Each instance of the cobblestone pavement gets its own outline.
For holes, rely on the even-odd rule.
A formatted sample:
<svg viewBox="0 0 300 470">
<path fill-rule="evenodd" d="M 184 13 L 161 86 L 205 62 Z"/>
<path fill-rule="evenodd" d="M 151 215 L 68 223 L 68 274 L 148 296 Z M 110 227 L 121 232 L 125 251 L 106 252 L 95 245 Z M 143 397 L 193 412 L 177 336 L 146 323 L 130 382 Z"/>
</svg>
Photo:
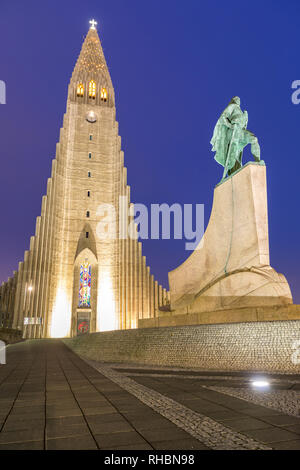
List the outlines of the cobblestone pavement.
<svg viewBox="0 0 300 470">
<path fill-rule="evenodd" d="M 204 372 L 185 370 L 142 367 L 87 362 L 78 357 L 59 340 L 33 340 L 9 346 L 7 350 L 7 364 L 0 367 L 0 449 L 135 449 L 179 450 L 196 449 L 300 449 L 300 420 L 296 412 L 299 398 L 299 376 L 269 376 L 272 398 L 264 401 L 253 398 L 264 397 L 257 392 L 251 393 L 249 373 Z M 289 395 L 289 409 L 276 406 L 276 400 L 281 403 L 284 395 Z M 220 390 L 212 389 L 219 386 Z"/>
</svg>

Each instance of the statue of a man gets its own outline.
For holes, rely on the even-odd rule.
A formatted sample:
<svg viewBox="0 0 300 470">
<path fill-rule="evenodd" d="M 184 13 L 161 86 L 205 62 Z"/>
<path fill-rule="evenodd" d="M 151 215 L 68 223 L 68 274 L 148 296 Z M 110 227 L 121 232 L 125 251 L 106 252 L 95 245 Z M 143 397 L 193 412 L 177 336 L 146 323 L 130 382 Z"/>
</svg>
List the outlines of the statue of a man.
<svg viewBox="0 0 300 470">
<path fill-rule="evenodd" d="M 251 144 L 251 152 L 255 160 L 256 161 L 260 161 L 260 147 L 256 136 L 251 132 L 247 130 L 248 119 L 248 115 L 247 111 L 242 112 L 240 105 L 240 97 L 233 97 L 229 104 L 221 115 L 215 127 L 212 139 L 211 138 L 212 151 L 216 152 L 214 159 L 224 167 L 223 179 L 225 178 L 227 173 L 231 174 L 242 166 L 242 156 L 243 150 L 246 145 Z"/>
</svg>

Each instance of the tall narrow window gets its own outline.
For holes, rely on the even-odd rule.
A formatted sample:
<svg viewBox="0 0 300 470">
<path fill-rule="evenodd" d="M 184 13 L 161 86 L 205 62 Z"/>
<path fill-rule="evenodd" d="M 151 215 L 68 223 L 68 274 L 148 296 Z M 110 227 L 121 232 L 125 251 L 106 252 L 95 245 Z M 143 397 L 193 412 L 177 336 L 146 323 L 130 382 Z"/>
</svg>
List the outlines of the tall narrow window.
<svg viewBox="0 0 300 470">
<path fill-rule="evenodd" d="M 89 97 L 93 99 L 95 99 L 96 95 L 96 85 L 95 81 L 91 80 L 89 83 Z"/>
<path fill-rule="evenodd" d="M 91 177 L 91 172 L 88 172 L 88 177 Z"/>
<path fill-rule="evenodd" d="M 106 88 L 102 88 L 101 91 L 101 96 L 100 94 L 101 100 L 106 102 L 107 100 L 107 92 Z"/>
<path fill-rule="evenodd" d="M 84 96 L 84 85 L 81 83 L 79 83 L 77 87 L 77 96 L 82 97 Z"/>
<path fill-rule="evenodd" d="M 91 142 L 93 137 L 91 133 L 89 136 L 89 139 Z"/>
<path fill-rule="evenodd" d="M 90 197 L 90 191 L 87 191 L 87 197 Z"/>
<path fill-rule="evenodd" d="M 80 276 L 79 297 L 79 307 L 90 307 L 91 289 L 91 266 L 88 261 L 87 258 L 82 264 L 80 267 Z"/>
<path fill-rule="evenodd" d="M 89 238 L 89 232 L 86 232 L 86 238 Z"/>
<path fill-rule="evenodd" d="M 86 217 L 89 218 L 90 216 L 90 212 L 88 210 L 86 213 Z"/>
<path fill-rule="evenodd" d="M 92 154 L 90 152 L 88 155 L 89 159 L 93 158 L 92 157 Z"/>
</svg>

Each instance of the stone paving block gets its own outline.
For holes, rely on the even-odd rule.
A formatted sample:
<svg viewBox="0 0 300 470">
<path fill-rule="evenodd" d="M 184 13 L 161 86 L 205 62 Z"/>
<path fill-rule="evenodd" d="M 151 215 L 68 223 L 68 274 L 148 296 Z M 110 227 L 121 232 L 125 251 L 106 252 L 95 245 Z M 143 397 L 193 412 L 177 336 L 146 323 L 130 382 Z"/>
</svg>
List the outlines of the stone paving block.
<svg viewBox="0 0 300 470">
<path fill-rule="evenodd" d="M 136 402 L 136 398 L 133 397 L 129 399 L 125 398 L 118 398 L 120 399 L 114 398 L 110 398 L 110 402 L 113 403 L 111 404 L 117 407 L 123 406 L 127 406 L 134 405 Z"/>
<path fill-rule="evenodd" d="M 10 413 L 11 409 L 11 407 L 5 407 L 1 409 L 0 410 L 0 420 L 4 420 L 9 413 Z"/>
<path fill-rule="evenodd" d="M 281 412 L 274 409 L 263 407 L 259 405 L 253 405 L 238 411 L 241 413 L 250 416 L 261 418 L 263 418 L 267 416 L 272 416 L 279 415 L 283 414 Z"/>
<path fill-rule="evenodd" d="M 218 404 L 210 402 L 203 402 L 203 400 L 195 400 L 191 401 L 185 400 L 180 400 L 179 402 L 191 409 L 197 412 L 197 411 L 201 413 L 214 412 L 221 412 L 226 411 L 227 408 Z"/>
<path fill-rule="evenodd" d="M 36 441 L 20 442 L 14 443 L 0 444 L 0 451 L 3 450 L 43 450 L 44 448 L 44 442 L 45 441 L 41 440 L 40 441 Z"/>
<path fill-rule="evenodd" d="M 286 441 L 293 440 L 297 440 L 299 436 L 295 433 L 276 427 L 270 427 L 270 428 L 245 431 L 242 433 L 248 436 L 263 443 L 271 444 L 273 443 Z"/>
<path fill-rule="evenodd" d="M 46 414 L 47 418 L 55 418 L 73 416 L 82 416 L 82 413 L 79 407 L 77 408 L 63 409 L 59 408 L 49 409 L 47 408 Z"/>
<path fill-rule="evenodd" d="M 109 395 L 110 399 L 118 398 L 131 399 L 133 398 L 131 394 L 126 391 L 120 389 L 118 390 L 112 390 Z"/>
<path fill-rule="evenodd" d="M 99 421 L 101 420 L 91 422 L 90 420 L 89 422 L 89 417 L 87 417 L 89 424 L 89 425 L 91 429 L 94 434 L 104 434 L 120 432 L 133 431 L 134 429 L 128 422 L 123 419 L 119 419 L 115 421 L 103 422 Z"/>
<path fill-rule="evenodd" d="M 153 448 L 150 444 L 144 443 L 146 444 L 134 444 L 121 446 L 117 445 L 117 446 L 108 447 L 104 450 L 153 450 Z"/>
<path fill-rule="evenodd" d="M 108 386 L 110 385 L 108 380 L 104 377 L 103 378 L 100 376 L 96 376 L 92 375 L 90 379 L 93 383 L 93 385 L 97 388 L 103 388 L 104 386 Z M 87 375 L 88 377 L 88 374 Z"/>
<path fill-rule="evenodd" d="M 93 400 L 97 400 L 105 402 L 107 399 L 106 397 L 102 395 L 99 391 L 95 389 L 91 391 L 76 390 L 72 389 L 73 392 L 77 399 L 78 398 L 88 400 L 88 399 Z"/>
<path fill-rule="evenodd" d="M 101 449 L 105 449 L 115 447 L 113 448 L 117 449 L 121 446 L 133 445 L 142 444 L 146 445 L 148 444 L 145 440 L 141 435 L 134 431 L 129 431 L 127 432 L 118 432 L 111 434 L 99 434 L 95 433 L 95 438 L 100 448 Z"/>
<path fill-rule="evenodd" d="M 44 419 L 45 415 L 45 413 L 44 411 L 28 413 L 22 413 L 21 409 L 20 409 L 16 408 L 18 409 L 13 409 L 9 415 L 12 418 L 18 420 L 25 420 L 29 419 L 36 420 L 34 419 L 40 420 Z"/>
<path fill-rule="evenodd" d="M 37 386 L 39 385 L 27 386 L 26 384 L 21 388 L 25 391 L 24 392 L 32 393 L 39 392 L 43 392 L 44 390 L 44 386 L 42 385 Z"/>
<path fill-rule="evenodd" d="M 172 423 L 168 420 L 162 417 L 147 419 L 146 420 L 141 417 L 139 418 L 130 418 L 129 420 L 135 428 L 139 431 L 152 429 L 153 430 L 165 430 L 165 432 L 172 431 L 170 430 L 174 429 L 174 424 Z"/>
<path fill-rule="evenodd" d="M 77 402 L 81 408 L 99 408 L 112 407 L 114 410 L 114 407 L 107 401 L 98 400 L 94 399 L 93 400 L 85 399 L 78 399 L 77 397 Z"/>
<path fill-rule="evenodd" d="M 37 429 L 42 432 L 43 432 L 45 425 L 45 420 L 44 418 L 38 419 L 33 419 L 29 416 L 27 419 L 21 418 L 17 418 L 10 415 L 7 419 L 3 428 L 3 432 L 12 431 L 29 430 L 35 428 L 33 429 Z"/>
<path fill-rule="evenodd" d="M 144 412 L 149 410 L 149 407 L 143 404 L 139 401 L 137 399 L 136 403 L 131 403 L 127 405 L 125 404 L 119 404 L 118 406 L 118 410 L 125 414 L 132 412 L 133 413 L 138 413 L 143 414 Z"/>
<path fill-rule="evenodd" d="M 239 418 L 231 420 L 227 420 L 225 425 L 236 431 L 241 432 L 249 430 L 258 429 L 265 429 L 270 428 L 270 424 L 252 417 L 242 417 L 244 418 Z"/>
<path fill-rule="evenodd" d="M 14 399 L 12 398 L 3 398 L 5 399 L 0 399 L 0 410 L 7 409 L 9 409 L 14 403 Z"/>
<path fill-rule="evenodd" d="M 117 409 L 113 406 L 108 403 L 106 404 L 95 405 L 91 404 L 91 406 L 87 405 L 88 406 L 82 406 L 82 408 L 84 411 L 86 415 L 107 414 L 109 414 L 118 413 Z"/>
<path fill-rule="evenodd" d="M 239 418 L 244 418 L 245 414 L 231 410 L 225 409 L 222 411 L 206 411 L 205 414 L 206 414 L 213 419 L 220 422 L 224 422 L 226 425 L 225 421 L 233 420 Z"/>
<path fill-rule="evenodd" d="M 148 409 L 144 410 L 134 410 L 124 411 L 123 414 L 130 420 L 140 419 L 144 419 L 144 421 L 150 419 L 165 419 L 160 414 L 148 407 Z"/>
<path fill-rule="evenodd" d="M 127 423 L 127 421 L 123 416 L 118 413 L 106 413 L 108 414 L 86 416 L 86 418 L 89 424 L 89 425 L 93 426 L 93 425 L 97 426 L 98 424 L 109 423 L 118 423 L 122 422 L 123 423 Z"/>
<path fill-rule="evenodd" d="M 3 430 L 0 434 L 0 444 L 3 444 L 17 442 L 36 441 L 45 439 L 44 438 L 44 429 L 36 428 L 31 428 L 29 429 L 15 430 L 3 432 Z"/>
<path fill-rule="evenodd" d="M 74 408 L 78 407 L 77 401 L 72 397 L 73 398 L 62 398 L 58 395 L 57 394 L 56 400 L 51 402 L 50 400 L 46 402 L 47 408 L 51 409 L 67 407 L 65 408 Z"/>
<path fill-rule="evenodd" d="M 166 419 L 163 421 L 159 419 L 151 419 L 153 420 L 141 421 L 143 420 L 137 421 L 131 421 L 133 426 L 140 432 L 142 433 L 149 430 L 156 432 L 157 431 L 163 431 L 166 433 L 164 434 L 172 435 L 172 432 L 177 429 L 178 429 L 182 430 L 175 425 L 175 424 L 170 421 Z"/>
<path fill-rule="evenodd" d="M 97 446 L 93 438 L 89 435 L 90 436 L 80 436 L 70 437 L 51 439 L 47 439 L 46 444 L 46 449 L 49 450 L 97 450 Z"/>
<path fill-rule="evenodd" d="M 233 410 L 236 411 L 241 411 L 245 409 L 249 408 L 249 403 L 243 400 L 235 399 L 229 396 L 225 398 L 214 400 L 212 400 L 216 403 L 219 403 L 219 405 Z"/>
<path fill-rule="evenodd" d="M 44 397 L 43 399 L 34 399 L 30 400 L 30 399 L 23 400 L 17 399 L 14 404 L 14 408 L 22 408 L 29 409 L 30 407 L 35 408 L 40 407 L 44 408 L 46 401 Z"/>
<path fill-rule="evenodd" d="M 47 425 L 50 424 L 64 425 L 81 424 L 85 424 L 86 422 L 83 416 L 83 415 L 79 416 L 70 416 L 64 417 L 48 418 L 47 421 Z"/>
<path fill-rule="evenodd" d="M 300 427 L 300 418 L 294 417 L 296 416 L 282 415 L 276 415 L 274 416 L 266 416 L 262 418 L 264 421 L 273 425 L 280 426 L 286 426 L 295 424 L 296 425 L 298 424 Z"/>
<path fill-rule="evenodd" d="M 60 438 L 74 436 L 79 436 L 90 435 L 90 432 L 88 427 L 85 423 L 83 424 L 73 424 L 69 425 L 63 424 L 53 424 L 47 423 L 46 432 L 46 437 L 47 439 L 56 438 Z"/>
<path fill-rule="evenodd" d="M 58 396 L 56 401 L 52 403 L 46 403 L 46 407 L 47 411 L 50 411 L 58 409 L 77 409 L 78 407 L 78 405 L 76 401 L 74 400 L 61 401 Z"/>
<path fill-rule="evenodd" d="M 16 390 L 9 390 L 1 391 L 0 398 L 5 399 L 11 399 L 11 398 L 15 399 L 17 395 L 19 390 L 18 389 Z"/>
<path fill-rule="evenodd" d="M 298 440 L 293 440 L 289 441 L 276 443 L 272 444 L 272 448 L 275 450 L 300 450 L 300 439 L 296 439 Z"/>
<path fill-rule="evenodd" d="M 196 392 L 193 392 L 193 396 L 194 395 L 205 400 L 211 401 L 211 402 L 223 404 L 224 402 L 228 402 L 228 398 L 224 395 L 217 392 L 212 391 L 214 390 L 210 390 L 203 388 Z"/>
<path fill-rule="evenodd" d="M 28 415 L 30 416 L 40 414 L 44 414 L 45 410 L 45 406 L 44 404 L 38 405 L 32 405 L 32 407 L 29 403 L 27 406 L 14 406 L 12 409 L 11 414 L 14 415 L 21 415 L 23 416 Z"/>
<path fill-rule="evenodd" d="M 89 382 L 84 381 L 80 382 L 69 381 L 68 387 L 70 387 L 74 392 L 79 393 L 77 392 L 88 393 L 86 394 L 95 392 L 94 391 L 93 387 L 91 386 Z"/>
<path fill-rule="evenodd" d="M 177 449 L 184 450 L 211 450 L 206 446 L 202 443 L 195 439 L 191 438 L 187 438 L 187 439 L 168 440 L 156 442 L 151 442 L 151 443 L 155 450 L 179 450 Z"/>
<path fill-rule="evenodd" d="M 288 426 L 284 426 L 283 428 L 291 432 L 298 434 L 300 434 L 300 424 L 293 424 L 295 425 Z"/>
<path fill-rule="evenodd" d="M 105 406 L 94 406 L 90 407 L 86 406 L 88 407 L 82 407 L 82 411 L 83 410 L 85 415 L 88 416 L 96 415 L 107 414 L 117 413 L 117 410 L 113 407 Z"/>
<path fill-rule="evenodd" d="M 44 400 L 45 398 L 45 391 L 41 392 L 32 393 L 22 392 L 22 389 L 18 396 L 18 401 L 24 401 L 22 400 L 28 401 L 33 400 L 39 400 L 37 399 Z"/>
<path fill-rule="evenodd" d="M 50 407 L 54 408 L 56 406 L 66 407 L 70 408 L 71 407 L 78 406 L 76 401 L 73 396 L 69 398 L 62 397 L 62 399 L 58 394 L 55 399 L 54 397 L 50 398 L 47 395 L 46 404 L 48 408 L 52 408 Z"/>
<path fill-rule="evenodd" d="M 123 389 L 120 389 L 119 387 L 111 385 L 112 384 L 104 384 L 100 386 L 102 387 L 98 387 L 98 389 L 101 393 L 108 394 L 110 395 L 111 393 L 116 391 L 118 392 Z"/>
<path fill-rule="evenodd" d="M 176 401 L 182 402 L 183 401 L 188 401 L 192 403 L 193 400 L 197 400 L 200 401 L 201 399 L 192 393 L 179 391 L 171 391 L 173 392 L 168 392 L 168 396 Z M 162 393 L 160 387 L 159 391 Z"/>
<path fill-rule="evenodd" d="M 47 402 L 52 399 L 56 401 L 58 397 L 61 400 L 74 400 L 74 397 L 71 391 L 70 390 L 66 391 L 58 391 L 60 392 L 54 391 L 49 391 L 47 390 L 46 394 Z"/>
<path fill-rule="evenodd" d="M 128 402 L 127 401 L 115 402 L 112 401 L 111 407 L 112 406 L 116 407 L 114 408 L 116 409 L 123 413 L 133 411 L 138 411 L 143 410 L 145 413 L 147 409 L 143 408 L 142 404 L 137 403 L 137 399 L 136 401 L 132 401 L 132 400 Z M 147 407 L 148 409 L 150 408 L 148 407 Z"/>
<path fill-rule="evenodd" d="M 173 429 L 169 432 L 165 432 L 167 431 L 163 429 L 143 429 L 139 430 L 141 434 L 146 440 L 152 444 L 154 442 L 169 440 L 172 440 L 187 439 L 191 438 L 191 436 L 183 430 L 179 428 L 175 425 L 173 425 Z"/>
<path fill-rule="evenodd" d="M 104 402 L 107 401 L 107 398 L 100 393 L 100 392 L 95 389 L 93 392 L 89 391 L 88 392 L 84 391 L 80 391 L 74 390 L 73 389 L 74 395 L 77 399 L 88 400 L 96 400 Z"/>
<path fill-rule="evenodd" d="M 59 385 L 47 385 L 47 391 L 61 392 L 68 391 L 69 389 L 69 385 L 67 384 L 63 384 Z"/>
</svg>

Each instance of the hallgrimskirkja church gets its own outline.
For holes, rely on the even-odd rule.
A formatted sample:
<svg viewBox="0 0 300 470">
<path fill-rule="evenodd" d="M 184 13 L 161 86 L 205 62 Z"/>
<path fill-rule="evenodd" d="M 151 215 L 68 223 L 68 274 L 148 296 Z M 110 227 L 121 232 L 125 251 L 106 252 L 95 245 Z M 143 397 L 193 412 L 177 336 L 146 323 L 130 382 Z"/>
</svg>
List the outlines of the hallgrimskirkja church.
<svg viewBox="0 0 300 470">
<path fill-rule="evenodd" d="M 169 302 L 169 293 L 156 282 L 142 254 L 142 247 L 136 236 L 127 237 L 127 227 L 122 227 L 123 220 L 133 231 L 137 231 L 133 218 L 133 206 L 130 202 L 130 189 L 127 183 L 127 176 L 116 117 L 114 89 L 94 21 L 92 21 L 69 84 L 66 110 L 50 178 L 48 179 L 46 195 L 42 199 L 41 215 L 37 217 L 35 235 L 30 238 L 30 246 L 16 272 L 0 287 L 0 311 L 2 315 L 2 325 L 23 331 L 23 338 L 41 338 L 73 336 L 89 332 L 136 328 L 140 319 L 153 317 L 155 310 Z M 105 206 L 114 207 L 116 215 L 116 232 L 114 237 L 100 237 L 96 228 Z"/>
</svg>

